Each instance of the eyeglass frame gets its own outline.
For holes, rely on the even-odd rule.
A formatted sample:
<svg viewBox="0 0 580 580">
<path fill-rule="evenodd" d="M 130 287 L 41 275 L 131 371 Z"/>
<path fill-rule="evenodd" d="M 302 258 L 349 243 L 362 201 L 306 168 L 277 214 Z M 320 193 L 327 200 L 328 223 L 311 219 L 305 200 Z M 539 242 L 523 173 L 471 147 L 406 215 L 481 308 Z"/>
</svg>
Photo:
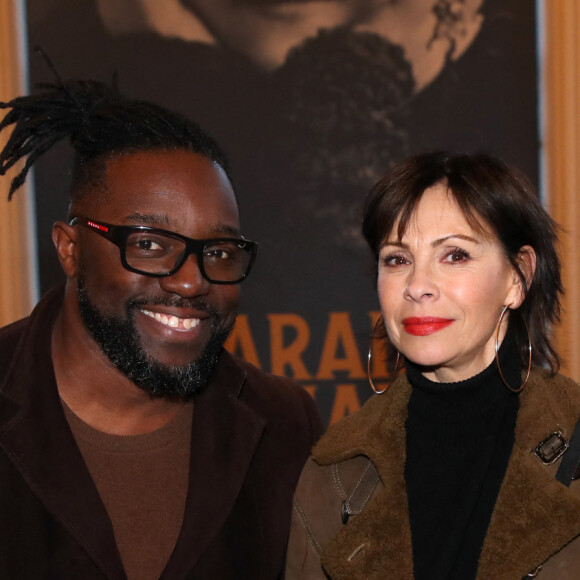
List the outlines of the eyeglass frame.
<svg viewBox="0 0 580 580">
<path fill-rule="evenodd" d="M 258 247 L 258 243 L 242 238 L 225 237 L 205 239 L 194 239 L 172 231 L 148 226 L 116 225 L 80 216 L 73 216 L 69 222 L 69 226 L 81 225 L 98 234 L 114 244 L 119 248 L 121 263 L 126 270 L 145 276 L 160 278 L 172 276 L 179 271 L 191 254 L 195 254 L 200 272 L 204 279 L 214 284 L 229 285 L 240 283 L 246 279 L 256 258 Z M 126 241 L 131 233 L 150 232 L 180 240 L 185 243 L 185 248 L 176 266 L 166 273 L 155 273 L 142 271 L 128 264 L 126 257 Z M 210 278 L 205 269 L 203 261 L 203 253 L 207 246 L 218 242 L 234 242 L 250 254 L 250 260 L 242 277 L 233 281 L 221 281 Z"/>
</svg>

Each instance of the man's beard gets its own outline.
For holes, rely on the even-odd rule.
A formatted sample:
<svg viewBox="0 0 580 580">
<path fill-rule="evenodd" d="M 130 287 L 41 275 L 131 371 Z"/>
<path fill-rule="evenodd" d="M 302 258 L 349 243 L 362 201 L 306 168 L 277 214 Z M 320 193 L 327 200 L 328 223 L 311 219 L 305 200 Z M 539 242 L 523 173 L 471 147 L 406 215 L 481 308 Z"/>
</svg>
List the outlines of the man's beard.
<svg viewBox="0 0 580 580">
<path fill-rule="evenodd" d="M 133 300 L 126 303 L 126 320 L 110 315 L 102 314 L 91 300 L 84 284 L 84 278 L 81 274 L 77 280 L 78 303 L 82 320 L 96 342 L 115 367 L 137 386 L 148 393 L 151 397 L 179 400 L 189 400 L 208 383 L 217 363 L 224 343 L 231 331 L 234 323 L 224 320 L 218 313 L 196 300 L 195 309 L 206 311 L 211 320 L 211 333 L 209 341 L 198 358 L 184 365 L 165 365 L 151 358 L 142 347 L 134 322 L 135 310 L 148 304 L 171 306 L 184 306 L 184 299 L 171 299 Z"/>
</svg>

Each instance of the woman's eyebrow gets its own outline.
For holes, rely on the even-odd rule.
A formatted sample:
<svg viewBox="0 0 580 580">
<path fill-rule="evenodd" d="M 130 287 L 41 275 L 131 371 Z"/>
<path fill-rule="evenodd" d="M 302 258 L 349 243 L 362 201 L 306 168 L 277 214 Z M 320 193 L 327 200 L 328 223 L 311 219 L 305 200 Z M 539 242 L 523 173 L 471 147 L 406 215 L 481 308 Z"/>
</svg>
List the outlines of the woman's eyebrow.
<svg viewBox="0 0 580 580">
<path fill-rule="evenodd" d="M 481 244 L 481 241 L 477 239 L 467 235 L 461 234 L 450 234 L 448 235 L 433 241 L 431 244 L 432 247 L 437 247 L 441 245 L 447 241 L 451 239 L 458 239 L 470 242 L 477 244 Z"/>
<path fill-rule="evenodd" d="M 406 249 L 410 246 L 407 246 L 409 245 L 402 242 L 392 241 L 386 241 L 381 244 L 381 248 L 383 248 L 387 246 L 394 246 Z"/>
<path fill-rule="evenodd" d="M 452 239 L 458 239 L 470 242 L 477 244 L 481 244 L 481 241 L 471 236 L 466 235 L 462 234 L 450 234 L 435 240 L 429 244 L 433 247 L 437 247 Z M 404 249 L 408 249 L 409 245 L 405 243 L 398 241 L 392 241 L 386 240 L 381 246 L 381 248 L 388 246 L 393 246 L 398 247 Z"/>
</svg>

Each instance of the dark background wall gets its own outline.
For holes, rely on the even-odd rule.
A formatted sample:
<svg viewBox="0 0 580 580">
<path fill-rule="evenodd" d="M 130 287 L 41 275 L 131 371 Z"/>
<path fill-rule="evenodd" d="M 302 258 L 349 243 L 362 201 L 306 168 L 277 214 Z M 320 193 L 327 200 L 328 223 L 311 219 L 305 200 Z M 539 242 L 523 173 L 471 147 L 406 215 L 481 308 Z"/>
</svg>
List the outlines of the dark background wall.
<svg viewBox="0 0 580 580">
<path fill-rule="evenodd" d="M 223 144 L 231 159 L 245 236 L 260 243 L 260 256 L 251 277 L 244 284 L 242 314 L 229 346 L 266 370 L 293 376 L 313 393 L 325 418 L 332 421 L 354 410 L 372 394 L 365 377 L 369 334 L 378 309 L 369 254 L 359 235 L 360 209 L 366 192 L 392 161 L 427 149 L 484 150 L 500 155 L 537 181 L 538 167 L 535 6 L 528 0 L 483 0 L 481 10 L 483 26 L 461 59 L 447 63 L 435 79 L 421 91 L 415 90 L 412 71 L 399 46 L 379 36 L 355 33 L 348 28 L 335 29 L 299 44 L 283 65 L 268 72 L 230 47 L 214 46 L 163 37 L 153 32 L 115 35 L 106 30 L 94 0 L 28 0 L 31 83 L 54 81 L 52 74 L 31 48 L 39 44 L 47 51 L 63 78 L 94 78 L 108 82 L 117 71 L 122 92 L 133 96 L 153 100 L 194 118 Z M 63 279 L 49 241 L 52 222 L 65 216 L 70 156 L 68 145 L 62 144 L 38 162 L 36 181 L 40 274 L 42 291 Z M 384 364 L 379 360 L 376 371 L 379 382 L 386 377 Z"/>
</svg>

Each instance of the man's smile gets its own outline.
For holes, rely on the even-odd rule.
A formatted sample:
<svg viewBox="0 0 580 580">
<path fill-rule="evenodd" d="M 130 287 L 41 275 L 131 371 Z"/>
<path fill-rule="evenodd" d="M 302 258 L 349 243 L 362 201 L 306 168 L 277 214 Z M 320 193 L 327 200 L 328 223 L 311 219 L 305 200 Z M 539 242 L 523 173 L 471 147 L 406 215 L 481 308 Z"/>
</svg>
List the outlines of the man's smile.
<svg viewBox="0 0 580 580">
<path fill-rule="evenodd" d="M 172 315 L 163 314 L 158 312 L 154 312 L 143 309 L 139 309 L 142 313 L 169 327 L 180 330 L 189 330 L 198 326 L 200 322 L 200 318 L 183 318 Z"/>
</svg>

